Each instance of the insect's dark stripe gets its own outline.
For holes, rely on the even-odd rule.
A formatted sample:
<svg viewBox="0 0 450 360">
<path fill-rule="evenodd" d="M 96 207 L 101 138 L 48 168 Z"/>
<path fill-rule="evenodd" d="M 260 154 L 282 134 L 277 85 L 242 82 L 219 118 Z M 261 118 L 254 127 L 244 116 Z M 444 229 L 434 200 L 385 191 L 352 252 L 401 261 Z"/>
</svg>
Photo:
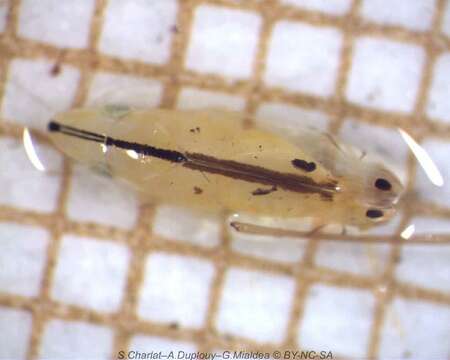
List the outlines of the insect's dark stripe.
<svg viewBox="0 0 450 360">
<path fill-rule="evenodd" d="M 258 166 L 250 165 L 230 160 L 224 160 L 215 158 L 207 155 L 196 153 L 186 153 L 187 160 L 182 166 L 190 169 L 197 170 L 209 173 L 217 174 L 244 181 L 274 186 L 290 191 L 302 193 L 315 193 L 319 194 L 325 198 L 331 198 L 336 191 L 337 182 L 316 183 L 312 178 L 305 176 L 288 173 L 283 173 Z"/>
<path fill-rule="evenodd" d="M 59 132 L 66 135 L 77 137 L 81 139 L 102 143 L 108 146 L 115 146 L 115 147 L 127 150 L 132 150 L 139 154 L 154 157 L 172 162 L 185 162 L 187 159 L 181 152 L 159 148 L 147 145 L 131 142 L 115 139 L 110 137 L 87 131 L 78 129 L 73 127 L 57 123 L 58 122 L 51 121 L 48 125 L 48 130 L 52 132 Z"/>
<path fill-rule="evenodd" d="M 132 150 L 139 154 L 154 157 L 171 162 L 182 163 L 182 166 L 192 170 L 202 171 L 208 173 L 221 175 L 235 179 L 249 182 L 278 187 L 290 191 L 302 193 L 314 193 L 319 194 L 325 199 L 331 200 L 333 195 L 336 191 L 337 183 L 333 181 L 321 183 L 317 183 L 310 177 L 288 173 L 283 173 L 258 166 L 245 164 L 231 160 L 224 160 L 198 153 L 182 153 L 177 151 L 164 149 L 142 144 L 115 139 L 110 137 L 68 126 L 53 121 L 48 124 L 48 130 L 52 132 L 57 132 L 87 140 L 102 143 L 108 146 L 112 146 L 127 150 Z"/>
<path fill-rule="evenodd" d="M 137 153 L 143 155 L 155 157 L 160 159 L 178 163 L 187 161 L 187 158 L 180 152 L 171 150 L 163 149 L 147 145 L 109 138 L 107 138 L 106 145 L 112 145 L 119 148 L 124 149 L 133 150 Z"/>
<path fill-rule="evenodd" d="M 60 132 L 67 135 L 76 137 L 81 138 L 87 140 L 98 142 L 105 142 L 106 137 L 96 133 L 90 132 L 69 126 L 63 125 L 54 121 L 50 121 L 48 125 L 48 130 L 51 132 Z"/>
</svg>

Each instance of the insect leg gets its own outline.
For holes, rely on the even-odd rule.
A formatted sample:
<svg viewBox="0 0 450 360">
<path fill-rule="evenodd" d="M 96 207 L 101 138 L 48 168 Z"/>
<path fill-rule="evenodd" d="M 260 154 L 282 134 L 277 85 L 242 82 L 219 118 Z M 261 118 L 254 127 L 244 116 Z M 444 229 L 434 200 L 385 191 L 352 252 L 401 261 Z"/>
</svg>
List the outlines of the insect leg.
<svg viewBox="0 0 450 360">
<path fill-rule="evenodd" d="M 450 245 L 450 236 L 447 234 L 421 235 L 417 235 L 405 240 L 401 236 L 397 235 L 381 238 L 377 235 L 366 235 L 364 236 L 336 234 L 331 235 L 326 233 L 316 232 L 313 238 L 344 242 L 371 243 L 388 243 L 393 244 L 397 243 L 403 245 Z M 305 237 L 310 237 L 311 231 L 301 231 L 277 228 L 235 221 L 229 223 L 236 231 L 247 234 L 280 237 L 290 237 L 294 238 Z"/>
</svg>

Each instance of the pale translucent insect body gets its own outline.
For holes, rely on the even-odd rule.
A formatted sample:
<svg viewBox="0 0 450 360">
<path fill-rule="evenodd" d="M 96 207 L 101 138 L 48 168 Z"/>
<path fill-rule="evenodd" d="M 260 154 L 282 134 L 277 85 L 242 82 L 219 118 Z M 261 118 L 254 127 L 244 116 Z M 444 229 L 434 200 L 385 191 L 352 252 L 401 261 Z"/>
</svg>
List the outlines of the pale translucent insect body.
<svg viewBox="0 0 450 360">
<path fill-rule="evenodd" d="M 58 115 L 49 126 L 52 140 L 59 149 L 76 160 L 91 166 L 106 169 L 114 177 L 124 180 L 140 192 L 144 200 L 168 203 L 215 212 L 224 211 L 288 218 L 313 217 L 318 224 L 336 223 L 343 225 L 354 225 L 363 229 L 390 218 L 395 212 L 394 207 L 403 188 L 395 176 L 382 165 L 361 159 L 361 153 L 348 146 L 339 143 L 329 135 L 305 128 L 300 137 L 285 137 L 262 129 L 245 127 L 243 114 L 218 110 L 206 110 L 186 111 L 157 109 L 151 110 L 131 110 L 126 107 L 108 107 L 76 109 Z"/>
</svg>

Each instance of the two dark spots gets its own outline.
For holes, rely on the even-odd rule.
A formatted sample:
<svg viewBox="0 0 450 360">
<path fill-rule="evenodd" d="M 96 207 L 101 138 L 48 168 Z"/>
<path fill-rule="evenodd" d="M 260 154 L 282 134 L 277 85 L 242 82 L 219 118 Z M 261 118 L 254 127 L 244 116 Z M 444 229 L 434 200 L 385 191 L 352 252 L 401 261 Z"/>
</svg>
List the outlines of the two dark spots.
<svg viewBox="0 0 450 360">
<path fill-rule="evenodd" d="M 391 183 L 387 180 L 383 178 L 377 178 L 374 184 L 377 189 L 383 191 L 389 191 L 393 188 L 392 187 Z M 371 219 L 377 219 L 383 217 L 384 215 L 383 211 L 378 209 L 370 209 L 366 211 L 366 216 Z"/>
</svg>

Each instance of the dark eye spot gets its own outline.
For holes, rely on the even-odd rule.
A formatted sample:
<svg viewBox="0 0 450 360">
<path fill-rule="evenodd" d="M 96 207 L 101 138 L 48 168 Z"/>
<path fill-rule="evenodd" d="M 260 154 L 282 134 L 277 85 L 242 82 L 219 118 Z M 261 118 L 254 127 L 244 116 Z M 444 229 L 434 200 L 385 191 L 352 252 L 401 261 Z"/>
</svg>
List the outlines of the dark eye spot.
<svg viewBox="0 0 450 360">
<path fill-rule="evenodd" d="M 383 213 L 381 210 L 373 209 L 369 209 L 368 211 L 367 209 L 366 215 L 368 218 L 375 219 L 382 217 L 383 217 L 384 214 Z"/>
<path fill-rule="evenodd" d="M 383 178 L 377 178 L 375 182 L 375 187 L 380 190 L 384 191 L 388 191 L 391 190 L 392 186 L 390 182 L 387 180 Z"/>
</svg>

